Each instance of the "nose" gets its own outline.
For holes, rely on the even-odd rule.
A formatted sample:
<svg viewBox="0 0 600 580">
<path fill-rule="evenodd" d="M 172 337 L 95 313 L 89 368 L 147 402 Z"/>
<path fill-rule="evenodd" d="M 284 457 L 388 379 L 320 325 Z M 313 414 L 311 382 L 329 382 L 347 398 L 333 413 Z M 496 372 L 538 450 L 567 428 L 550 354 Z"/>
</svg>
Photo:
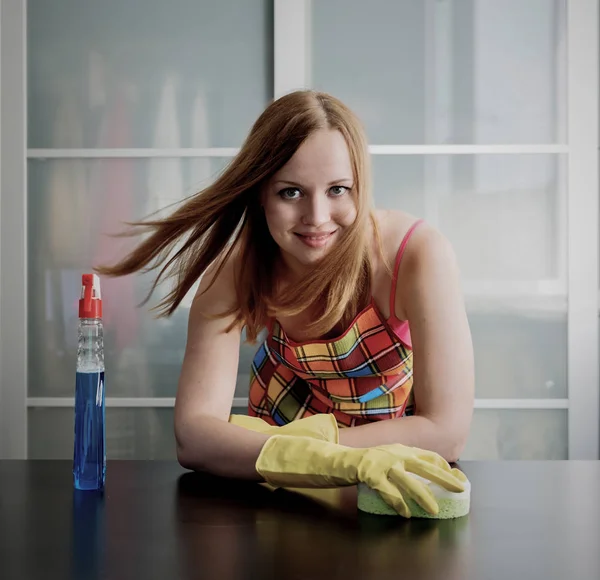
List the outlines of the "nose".
<svg viewBox="0 0 600 580">
<path fill-rule="evenodd" d="M 302 219 L 302 223 L 305 225 L 317 228 L 329 222 L 330 220 L 330 201 L 328 197 L 323 195 L 310 195 L 305 198 L 304 211 Z"/>
</svg>

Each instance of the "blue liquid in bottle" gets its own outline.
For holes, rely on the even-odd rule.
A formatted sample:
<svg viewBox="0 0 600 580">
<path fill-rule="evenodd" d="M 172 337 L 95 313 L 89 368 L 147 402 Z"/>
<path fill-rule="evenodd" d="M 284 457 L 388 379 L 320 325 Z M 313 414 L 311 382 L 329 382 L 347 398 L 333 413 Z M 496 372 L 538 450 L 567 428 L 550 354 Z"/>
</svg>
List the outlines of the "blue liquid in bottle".
<svg viewBox="0 0 600 580">
<path fill-rule="evenodd" d="M 75 408 L 73 471 L 74 488 L 81 490 L 99 490 L 104 488 L 106 471 L 105 434 L 105 406 L 104 357 L 102 307 L 99 277 L 94 274 L 83 274 L 82 279 L 82 291 L 79 303 L 78 345 L 77 354 Z"/>
<path fill-rule="evenodd" d="M 104 488 L 106 470 L 105 451 L 105 408 L 104 371 L 94 372 L 81 372 L 77 371 L 76 376 L 74 458 L 73 472 L 75 488 L 83 490 L 92 490 Z"/>
</svg>

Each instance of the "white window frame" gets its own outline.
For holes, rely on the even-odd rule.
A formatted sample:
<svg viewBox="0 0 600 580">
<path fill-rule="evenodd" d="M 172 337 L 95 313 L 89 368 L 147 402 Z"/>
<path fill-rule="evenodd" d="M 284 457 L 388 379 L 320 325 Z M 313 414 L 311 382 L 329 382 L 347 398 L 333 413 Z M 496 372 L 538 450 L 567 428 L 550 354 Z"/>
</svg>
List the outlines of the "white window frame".
<svg viewBox="0 0 600 580">
<path fill-rule="evenodd" d="M 0 77 L 1 97 L 0 120 L 0 145 L 2 164 L 2 171 L 0 175 L 0 458 L 18 459 L 27 457 L 27 409 L 26 405 L 27 381 L 27 223 L 26 148 L 26 96 L 25 39 L 26 13 L 25 2 L 20 0 L 0 0 Z"/>
</svg>

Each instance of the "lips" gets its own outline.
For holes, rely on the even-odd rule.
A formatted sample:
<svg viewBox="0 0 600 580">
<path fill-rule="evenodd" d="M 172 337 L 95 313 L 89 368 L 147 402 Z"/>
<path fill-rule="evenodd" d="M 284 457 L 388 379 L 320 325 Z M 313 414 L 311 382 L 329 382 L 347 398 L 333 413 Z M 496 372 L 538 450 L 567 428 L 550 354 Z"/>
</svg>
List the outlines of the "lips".
<svg viewBox="0 0 600 580">
<path fill-rule="evenodd" d="M 335 231 L 332 232 L 306 233 L 295 232 L 295 235 L 305 244 L 310 247 L 316 248 L 317 247 L 321 247 L 327 244 L 328 242 L 335 233 Z"/>
<path fill-rule="evenodd" d="M 319 239 L 326 238 L 333 234 L 335 232 L 315 233 L 306 233 L 296 232 L 297 235 L 308 238 L 313 239 Z"/>
</svg>

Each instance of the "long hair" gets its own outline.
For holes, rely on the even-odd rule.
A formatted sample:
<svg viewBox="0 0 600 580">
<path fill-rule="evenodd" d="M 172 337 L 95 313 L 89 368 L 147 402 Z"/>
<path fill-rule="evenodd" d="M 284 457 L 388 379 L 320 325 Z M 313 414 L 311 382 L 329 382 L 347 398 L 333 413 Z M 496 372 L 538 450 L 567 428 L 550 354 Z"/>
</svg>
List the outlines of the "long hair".
<svg viewBox="0 0 600 580">
<path fill-rule="evenodd" d="M 214 281 L 226 261 L 234 251 L 238 253 L 239 265 L 235 274 L 237 304 L 219 316 L 235 316 L 235 323 L 245 327 L 247 340 L 253 342 L 272 316 L 292 316 L 311 308 L 316 313 L 308 327 L 313 334 L 324 335 L 339 323 L 346 324 L 369 302 L 371 271 L 369 221 L 381 252 L 381 242 L 372 211 L 370 160 L 364 130 L 354 113 L 334 96 L 306 89 L 288 94 L 272 102 L 257 119 L 238 154 L 214 183 L 191 197 L 167 217 L 128 223 L 135 229 L 124 235 L 150 234 L 128 255 L 112 266 L 98 266 L 95 270 L 101 275 L 118 276 L 161 268 L 145 301 L 163 278 L 175 278 L 173 288 L 155 308 L 161 316 L 170 316 L 194 284 L 215 260 L 217 265 Z M 354 179 L 353 197 L 358 215 L 335 245 L 301 281 L 282 290 L 276 279 L 276 266 L 279 249 L 269 232 L 260 203 L 261 190 L 269 179 L 288 162 L 300 146 L 311 134 L 320 129 L 334 129 L 341 133 L 348 147 Z"/>
</svg>

